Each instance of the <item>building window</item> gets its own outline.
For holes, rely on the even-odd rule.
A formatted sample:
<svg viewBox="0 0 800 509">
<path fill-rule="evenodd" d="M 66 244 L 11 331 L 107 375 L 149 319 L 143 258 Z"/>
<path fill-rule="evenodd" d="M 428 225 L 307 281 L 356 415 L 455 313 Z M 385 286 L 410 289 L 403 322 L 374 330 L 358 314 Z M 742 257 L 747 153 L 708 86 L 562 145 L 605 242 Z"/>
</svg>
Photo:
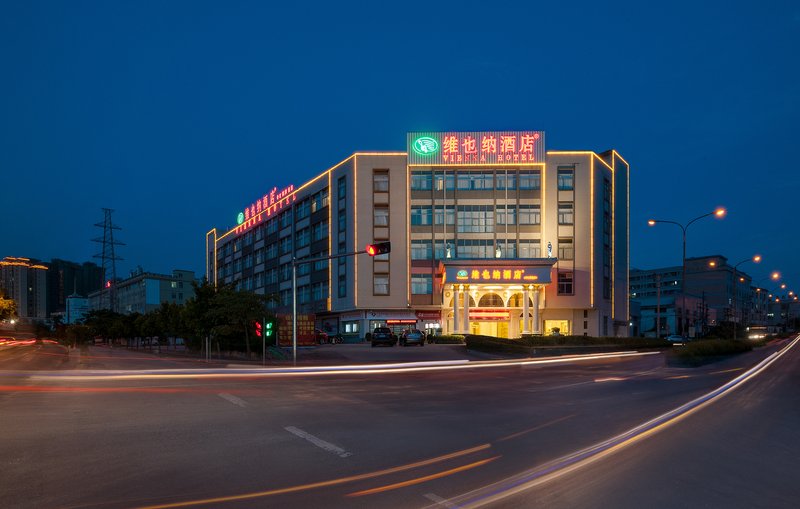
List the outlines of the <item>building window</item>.
<svg viewBox="0 0 800 509">
<path fill-rule="evenodd" d="M 541 186 L 541 176 L 539 170 L 521 170 L 519 173 L 519 190 L 540 190 Z"/>
<path fill-rule="evenodd" d="M 468 240 L 458 240 L 456 254 L 458 258 L 477 259 L 486 259 L 495 258 L 495 242 L 491 239 L 470 239 Z"/>
<path fill-rule="evenodd" d="M 326 188 L 319 192 L 314 194 L 311 198 L 311 212 L 313 213 L 318 211 L 329 205 L 328 189 Z"/>
<path fill-rule="evenodd" d="M 389 226 L 389 209 L 385 207 L 376 207 L 373 212 L 374 214 L 374 227 L 385 227 Z"/>
<path fill-rule="evenodd" d="M 277 233 L 278 229 L 278 222 L 277 218 L 274 218 L 269 220 L 266 224 L 266 234 L 269 235 Z"/>
<path fill-rule="evenodd" d="M 389 295 L 389 274 L 375 274 L 373 278 L 373 295 Z"/>
<path fill-rule="evenodd" d="M 432 211 L 431 207 L 427 206 L 411 206 L 411 212 L 410 217 L 412 226 L 419 225 L 430 225 L 432 220 Z M 388 214 L 388 208 L 386 213 Z M 387 223 L 388 221 L 388 216 L 387 217 Z"/>
<path fill-rule="evenodd" d="M 309 216 L 311 211 L 311 204 L 309 199 L 305 199 L 298 203 L 295 208 L 296 210 L 296 216 L 297 220 L 303 219 Z"/>
<path fill-rule="evenodd" d="M 460 233 L 490 233 L 494 232 L 494 217 L 495 209 L 493 205 L 466 205 L 457 207 L 457 231 Z"/>
<path fill-rule="evenodd" d="M 305 247 L 309 245 L 311 237 L 309 228 L 303 228 L 296 232 L 296 245 L 297 249 Z"/>
<path fill-rule="evenodd" d="M 288 227 L 292 224 L 293 221 L 292 210 L 290 209 L 283 212 L 279 217 L 279 228 L 282 229 Z"/>
<path fill-rule="evenodd" d="M 567 168 L 559 167 L 557 171 L 557 178 L 558 190 L 574 190 L 574 168 L 572 167 Z"/>
<path fill-rule="evenodd" d="M 460 190 L 489 190 L 493 189 L 493 173 L 490 171 L 486 172 L 460 172 L 457 176 L 456 187 Z"/>
<path fill-rule="evenodd" d="M 291 289 L 287 289 L 285 290 L 281 290 L 280 293 L 280 301 L 282 306 L 290 306 L 292 303 L 292 291 Z"/>
<path fill-rule="evenodd" d="M 443 225 L 446 216 L 447 225 L 455 225 L 455 210 L 454 206 L 450 205 L 446 206 L 441 205 L 437 205 L 434 209 L 434 223 L 437 225 Z"/>
<path fill-rule="evenodd" d="M 449 190 L 455 190 L 455 174 L 443 172 L 442 174 L 436 175 L 434 176 L 435 186 L 435 190 L 439 192 L 443 192 Z"/>
<path fill-rule="evenodd" d="M 558 272 L 558 295 L 574 295 L 573 278 L 573 272 Z"/>
<path fill-rule="evenodd" d="M 432 274 L 427 274 L 425 275 L 413 275 L 411 279 L 411 293 L 415 295 L 428 295 L 432 294 Z"/>
<path fill-rule="evenodd" d="M 347 295 L 347 279 L 346 274 L 340 273 L 338 277 L 338 298 L 345 298 Z"/>
<path fill-rule="evenodd" d="M 516 213 L 517 211 L 516 206 L 512 206 L 502 207 L 498 206 L 497 211 L 497 225 L 516 225 Z"/>
<path fill-rule="evenodd" d="M 517 175 L 514 173 L 508 173 L 508 174 L 499 172 L 496 176 L 496 189 L 501 190 L 516 190 L 517 186 Z"/>
<path fill-rule="evenodd" d="M 270 244 L 264 249 L 266 250 L 266 254 L 265 255 L 267 260 L 274 260 L 278 255 L 278 243 L 272 243 L 274 244 Z"/>
<path fill-rule="evenodd" d="M 311 298 L 311 294 L 309 285 L 303 285 L 298 287 L 297 288 L 297 299 L 299 304 L 304 304 L 309 303 Z"/>
<path fill-rule="evenodd" d="M 313 270 L 318 271 L 327 270 L 329 265 L 330 260 L 326 258 L 327 259 L 320 260 L 313 262 Z M 317 257 L 328 257 L 328 251 L 323 251 L 312 256 Z"/>
<path fill-rule="evenodd" d="M 431 190 L 432 181 L 430 172 L 419 172 L 415 171 L 411 172 L 410 181 L 410 187 L 412 191 Z"/>
<path fill-rule="evenodd" d="M 292 272 L 291 265 L 290 263 L 287 263 L 280 265 L 280 277 L 281 281 L 286 281 L 290 280 L 292 276 Z"/>
<path fill-rule="evenodd" d="M 328 224 L 327 220 L 322 222 L 314 224 L 311 229 L 312 239 L 315 242 L 324 239 L 328 237 Z"/>
<path fill-rule="evenodd" d="M 541 258 L 541 246 L 539 240 L 521 240 L 519 243 L 519 258 Z"/>
<path fill-rule="evenodd" d="M 573 208 L 573 204 L 569 203 L 559 202 L 558 207 L 558 225 L 570 225 L 574 224 Z"/>
<path fill-rule="evenodd" d="M 349 334 L 354 334 L 359 332 L 359 321 L 348 321 L 346 322 L 342 322 L 344 333 Z"/>
<path fill-rule="evenodd" d="M 389 192 L 389 177 L 388 172 L 384 171 L 376 171 L 373 175 L 373 192 Z"/>
<path fill-rule="evenodd" d="M 346 197 L 346 177 L 343 176 L 338 179 L 337 184 L 337 195 L 339 199 L 342 199 Z"/>
<path fill-rule="evenodd" d="M 327 282 L 319 282 L 312 285 L 312 299 L 315 301 L 320 301 L 328 299 L 328 286 Z"/>
<path fill-rule="evenodd" d="M 432 241 L 428 240 L 416 240 L 411 242 L 411 260 L 428 260 L 432 259 L 433 254 L 432 249 Z"/>
<path fill-rule="evenodd" d="M 573 238 L 558 238 L 558 258 L 561 260 L 574 260 L 574 253 Z"/>
<path fill-rule="evenodd" d="M 518 213 L 518 221 L 520 225 L 539 225 L 541 221 L 540 205 L 520 205 Z"/>
</svg>

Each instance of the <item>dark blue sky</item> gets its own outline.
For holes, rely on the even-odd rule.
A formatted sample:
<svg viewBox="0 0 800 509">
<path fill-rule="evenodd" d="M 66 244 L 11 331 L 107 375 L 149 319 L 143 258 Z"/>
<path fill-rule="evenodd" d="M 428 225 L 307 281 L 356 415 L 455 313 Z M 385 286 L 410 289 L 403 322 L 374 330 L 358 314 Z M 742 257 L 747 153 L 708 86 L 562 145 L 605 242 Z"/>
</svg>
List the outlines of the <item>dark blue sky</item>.
<svg viewBox="0 0 800 509">
<path fill-rule="evenodd" d="M 238 211 L 272 187 L 301 183 L 357 150 L 404 150 L 406 131 L 545 129 L 548 149 L 617 149 L 631 164 L 631 266 L 645 268 L 680 263 L 680 230 L 669 225 L 648 228 L 647 217 L 685 221 L 723 204 L 731 211 L 724 221 L 705 219 L 690 228 L 688 255 L 722 254 L 737 262 L 759 251 L 766 260 L 759 266 L 743 266 L 757 278 L 777 267 L 791 283 L 800 283 L 796 213 L 800 181 L 796 151 L 800 117 L 800 5 L 795 2 L 633 2 L 605 5 L 601 2 L 325 2 L 203 2 L 66 2 L 8 1 L 0 4 L 0 201 L 3 210 L 0 255 L 89 260 L 99 247 L 88 241 L 101 233 L 91 226 L 102 219 L 100 207 L 113 207 L 123 242 L 121 274 L 138 265 L 155 272 L 187 267 L 202 272 L 204 235 L 211 226 L 231 226 Z"/>
</svg>

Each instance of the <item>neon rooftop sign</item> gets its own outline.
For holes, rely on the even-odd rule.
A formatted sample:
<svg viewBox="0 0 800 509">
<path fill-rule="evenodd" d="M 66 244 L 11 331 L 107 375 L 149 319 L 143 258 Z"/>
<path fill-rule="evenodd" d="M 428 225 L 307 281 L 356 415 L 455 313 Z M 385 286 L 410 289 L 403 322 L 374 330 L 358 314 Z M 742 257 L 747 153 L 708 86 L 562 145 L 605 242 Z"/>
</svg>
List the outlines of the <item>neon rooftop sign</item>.
<svg viewBox="0 0 800 509">
<path fill-rule="evenodd" d="M 409 165 L 474 165 L 543 163 L 545 159 L 544 131 L 502 131 L 500 132 L 426 132 L 408 133 L 408 151 Z"/>
<path fill-rule="evenodd" d="M 279 191 L 276 186 L 268 193 L 259 198 L 237 215 L 237 225 L 234 233 L 239 234 L 260 223 L 281 211 L 289 205 L 296 201 L 297 197 L 294 191 L 294 185 L 291 185 Z"/>
</svg>

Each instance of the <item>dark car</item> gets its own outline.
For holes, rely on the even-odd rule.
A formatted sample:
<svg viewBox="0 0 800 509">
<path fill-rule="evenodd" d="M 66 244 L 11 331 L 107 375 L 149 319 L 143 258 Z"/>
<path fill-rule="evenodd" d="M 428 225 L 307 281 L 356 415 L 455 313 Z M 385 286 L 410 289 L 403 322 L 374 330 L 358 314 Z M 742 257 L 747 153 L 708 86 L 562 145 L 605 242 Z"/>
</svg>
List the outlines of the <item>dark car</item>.
<svg viewBox="0 0 800 509">
<path fill-rule="evenodd" d="M 425 337 L 424 333 L 419 330 L 412 329 L 403 333 L 400 339 L 400 345 L 404 346 L 415 345 L 424 346 L 425 341 Z"/>
<path fill-rule="evenodd" d="M 373 332 L 371 338 L 371 346 L 374 347 L 380 344 L 391 346 L 395 346 L 397 341 L 396 337 L 388 327 L 376 327 Z"/>
</svg>

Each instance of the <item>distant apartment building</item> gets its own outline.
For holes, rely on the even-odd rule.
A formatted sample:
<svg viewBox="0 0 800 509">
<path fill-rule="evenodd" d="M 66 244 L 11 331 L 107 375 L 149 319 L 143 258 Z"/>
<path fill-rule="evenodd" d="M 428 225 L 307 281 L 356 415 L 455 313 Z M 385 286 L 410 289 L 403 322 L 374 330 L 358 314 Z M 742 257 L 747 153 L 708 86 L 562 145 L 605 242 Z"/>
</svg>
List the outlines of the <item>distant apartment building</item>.
<svg viewBox="0 0 800 509">
<path fill-rule="evenodd" d="M 722 255 L 686 258 L 686 276 L 685 293 L 682 293 L 683 281 L 683 271 L 681 266 L 673 266 L 644 270 L 632 269 L 630 276 L 630 298 L 641 306 L 641 333 L 646 336 L 678 334 L 685 330 L 690 336 L 701 335 L 711 327 L 721 322 L 734 322 L 741 324 L 763 323 L 766 319 L 767 302 L 761 292 L 765 290 L 752 286 L 752 279 L 747 273 L 734 269 Z"/>
<path fill-rule="evenodd" d="M 67 299 L 76 294 L 85 298 L 91 293 L 100 290 L 103 284 L 103 268 L 91 262 L 78 263 L 59 259 L 52 259 L 47 265 L 49 269 L 47 273 L 48 316 L 54 313 L 64 313 L 67 309 Z"/>
<path fill-rule="evenodd" d="M 144 314 L 157 309 L 164 303 L 184 304 L 195 295 L 192 283 L 195 279 L 194 271 L 180 270 L 174 270 L 171 275 L 152 273 L 139 270 L 133 272 L 129 278 L 109 283 L 115 285 L 117 303 L 116 308 L 120 313 L 127 314 L 137 313 Z M 108 299 L 103 296 L 108 289 L 104 288 L 89 294 L 89 310 L 101 309 L 108 305 Z"/>
<path fill-rule="evenodd" d="M 46 319 L 48 315 L 47 310 L 47 277 L 48 267 L 38 260 L 21 257 L 5 257 L 0 263 L 0 288 L 6 296 L 16 302 L 18 317 L 24 321 L 29 320 Z"/>
</svg>

